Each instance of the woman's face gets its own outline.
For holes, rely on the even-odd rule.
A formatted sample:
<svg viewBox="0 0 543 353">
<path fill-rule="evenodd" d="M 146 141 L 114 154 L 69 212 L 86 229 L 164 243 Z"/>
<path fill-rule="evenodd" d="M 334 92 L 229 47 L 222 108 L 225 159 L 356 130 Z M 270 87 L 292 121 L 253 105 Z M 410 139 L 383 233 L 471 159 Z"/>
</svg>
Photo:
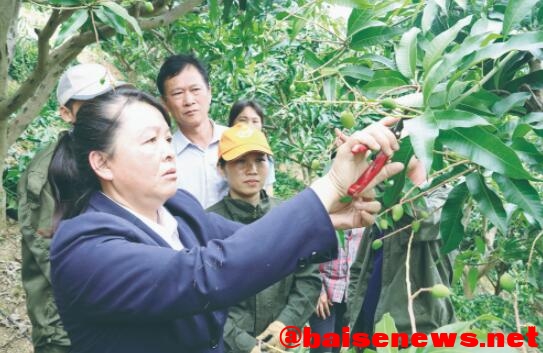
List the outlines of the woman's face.
<svg viewBox="0 0 543 353">
<path fill-rule="evenodd" d="M 242 122 L 247 124 L 258 130 L 262 130 L 262 120 L 261 118 L 253 108 L 248 106 L 243 109 L 235 119 L 233 125 L 235 125 L 238 123 L 242 123 Z"/>
<path fill-rule="evenodd" d="M 107 164 L 111 173 L 110 193 L 121 198 L 121 203 L 124 201 L 137 210 L 142 207 L 161 205 L 169 198 L 175 194 L 177 177 L 173 148 L 171 144 L 172 137 L 169 128 L 159 110 L 148 104 L 140 101 L 127 105 L 122 113 L 117 131 L 115 132 L 112 155 L 108 157 Z"/>
<path fill-rule="evenodd" d="M 227 162 L 222 169 L 229 186 L 231 198 L 243 199 L 249 202 L 255 198 L 259 198 L 260 192 L 263 188 L 269 171 L 268 158 L 264 152 L 249 152 L 233 160 Z"/>
</svg>

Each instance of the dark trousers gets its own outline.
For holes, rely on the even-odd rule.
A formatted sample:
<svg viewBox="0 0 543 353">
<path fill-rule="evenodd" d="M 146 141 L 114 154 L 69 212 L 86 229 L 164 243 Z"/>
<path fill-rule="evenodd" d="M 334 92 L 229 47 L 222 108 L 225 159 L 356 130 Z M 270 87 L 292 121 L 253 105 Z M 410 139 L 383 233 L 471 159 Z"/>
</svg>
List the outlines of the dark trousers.
<svg viewBox="0 0 543 353">
<path fill-rule="evenodd" d="M 322 319 L 315 314 L 313 314 L 309 321 L 312 333 L 318 333 L 322 337 L 323 334 L 333 332 L 338 333 L 341 337 L 342 327 L 348 325 L 348 323 L 345 317 L 346 309 L 346 303 L 335 303 L 331 306 L 330 315 L 326 319 Z M 318 347 L 320 348 L 311 348 L 309 353 L 339 353 L 341 348 L 340 347 L 334 348 Z"/>
</svg>

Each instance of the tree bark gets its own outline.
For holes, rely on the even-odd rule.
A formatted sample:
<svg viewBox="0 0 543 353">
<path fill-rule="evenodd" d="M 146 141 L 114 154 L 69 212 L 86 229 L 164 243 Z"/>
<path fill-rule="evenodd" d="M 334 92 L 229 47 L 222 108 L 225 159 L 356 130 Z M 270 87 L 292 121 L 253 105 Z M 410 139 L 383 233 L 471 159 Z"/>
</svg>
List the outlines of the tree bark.
<svg viewBox="0 0 543 353">
<path fill-rule="evenodd" d="M 7 86 L 9 65 L 12 59 L 13 55 L 14 32 L 20 6 L 20 0 L 4 0 L 0 14 L 0 105 L 7 100 Z M 8 118 L 10 116 L 0 114 L 0 229 L 6 228 L 6 193 L 3 184 L 3 172 L 5 168 L 5 158 L 7 154 L 8 145 L 7 140 Z"/>
</svg>

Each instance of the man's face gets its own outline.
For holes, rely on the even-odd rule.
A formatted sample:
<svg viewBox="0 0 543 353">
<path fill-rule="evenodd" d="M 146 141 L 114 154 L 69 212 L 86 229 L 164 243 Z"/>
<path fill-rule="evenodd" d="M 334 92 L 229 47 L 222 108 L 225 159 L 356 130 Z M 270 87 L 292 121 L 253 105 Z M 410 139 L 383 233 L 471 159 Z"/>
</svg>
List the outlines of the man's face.
<svg viewBox="0 0 543 353">
<path fill-rule="evenodd" d="M 193 66 L 187 66 L 185 69 L 175 76 L 168 79 L 164 82 L 164 102 L 181 130 L 193 129 L 208 121 L 208 116 L 211 100 L 211 90 L 207 85 L 199 71 Z"/>
</svg>

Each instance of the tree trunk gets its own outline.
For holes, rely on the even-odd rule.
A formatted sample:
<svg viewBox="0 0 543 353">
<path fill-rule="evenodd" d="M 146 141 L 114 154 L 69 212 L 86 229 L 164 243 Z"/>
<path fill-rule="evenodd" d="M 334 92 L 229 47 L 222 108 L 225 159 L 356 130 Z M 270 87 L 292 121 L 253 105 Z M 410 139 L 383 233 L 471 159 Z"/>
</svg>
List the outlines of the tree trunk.
<svg viewBox="0 0 543 353">
<path fill-rule="evenodd" d="M 20 6 L 20 0 L 4 0 L 0 14 L 0 105 L 7 99 L 7 88 L 8 70 L 13 54 L 13 46 L 15 34 L 16 23 Z M 0 229 L 5 229 L 6 225 L 6 193 L 3 186 L 3 174 L 5 166 L 5 158 L 7 154 L 7 132 L 9 115 L 0 115 Z"/>
</svg>

